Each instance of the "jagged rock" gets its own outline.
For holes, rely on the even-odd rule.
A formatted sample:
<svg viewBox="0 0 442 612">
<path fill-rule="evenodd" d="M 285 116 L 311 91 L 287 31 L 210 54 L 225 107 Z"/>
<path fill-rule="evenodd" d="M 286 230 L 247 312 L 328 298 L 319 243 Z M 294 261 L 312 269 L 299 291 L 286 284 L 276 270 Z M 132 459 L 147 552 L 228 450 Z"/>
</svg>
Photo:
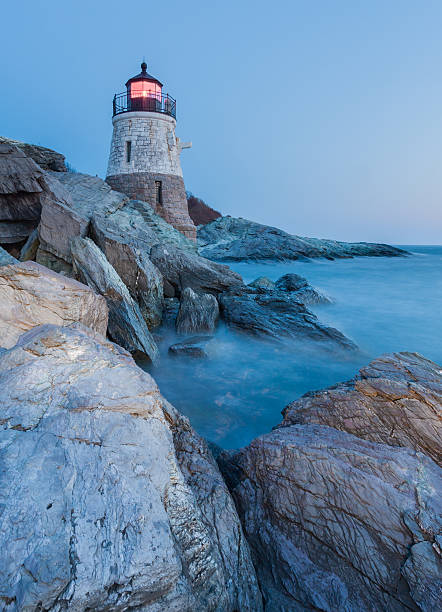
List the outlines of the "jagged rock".
<svg viewBox="0 0 442 612">
<path fill-rule="evenodd" d="M 409 449 L 377 444 L 325 426 L 305 424 L 280 428 L 255 440 L 247 447 L 235 453 L 221 453 L 218 459 L 235 500 L 254 559 L 268 612 L 284 612 L 288 610 L 322 610 L 331 612 L 372 611 L 434 610 L 440 603 L 441 562 L 436 537 L 441 528 L 441 469 L 426 456 Z"/>
<path fill-rule="evenodd" d="M 256 223 L 245 219 L 226 216 L 198 228 L 199 253 L 209 259 L 222 261 L 263 260 L 294 260 L 308 258 L 324 257 L 329 259 L 359 256 L 397 256 L 407 254 L 402 249 L 382 244 L 360 243 L 348 243 L 329 240 L 302 237 L 291 235 L 277 228 Z"/>
<path fill-rule="evenodd" d="M 161 324 L 163 305 L 163 277 L 147 256 L 146 251 L 132 245 L 121 230 L 119 226 L 107 219 L 93 219 L 91 233 L 94 239 L 129 290 L 133 298 L 138 302 L 143 316 L 149 328 L 151 329 Z"/>
<path fill-rule="evenodd" d="M 180 306 L 176 321 L 176 329 L 179 334 L 191 334 L 203 332 L 213 332 L 219 315 L 219 309 L 217 299 L 211 294 L 196 294 L 190 287 L 186 287 L 181 294 Z"/>
<path fill-rule="evenodd" d="M 26 242 L 23 246 L 20 252 L 20 261 L 24 261 L 35 260 L 39 246 L 38 230 L 36 227 L 29 236 Z"/>
<path fill-rule="evenodd" d="M 197 336 L 188 338 L 184 341 L 170 346 L 168 350 L 169 354 L 179 357 L 204 358 L 208 358 L 208 354 L 206 350 L 206 345 L 213 338 L 210 336 Z"/>
<path fill-rule="evenodd" d="M 365 439 L 394 446 L 405 446 L 426 454 L 442 467 L 442 370 L 440 366 L 414 353 L 398 353 L 378 358 L 360 370 L 359 376 L 349 381 L 321 391 L 310 393 L 288 405 L 285 410 L 283 425 L 287 426 L 295 424 L 314 423 L 330 426 Z"/>
<path fill-rule="evenodd" d="M 0 537 L 0 594 L 5 612 L 25 610 L 120 610 L 139 609 L 145 612 L 241 611 L 258 612 L 263 608 L 248 550 L 231 498 L 203 440 L 191 428 L 188 422 L 165 402 L 152 378 L 135 365 L 128 352 L 79 325 L 66 328 L 43 326 L 23 336 L 17 346 L 0 356 L 0 400 L 2 408 L 0 439 L 0 505 L 2 509 Z"/>
<path fill-rule="evenodd" d="M 53 170 L 59 172 L 68 172 L 65 163 L 65 156 L 51 149 L 37 145 L 30 144 L 0 136 L 0 144 L 12 145 L 18 148 L 37 163 L 43 170 Z"/>
<path fill-rule="evenodd" d="M 279 278 L 275 283 L 275 290 L 285 292 L 291 294 L 296 299 L 305 304 L 309 305 L 311 304 L 332 303 L 332 300 L 327 296 L 314 289 L 304 277 L 296 274 L 290 273 Z"/>
<path fill-rule="evenodd" d="M 250 287 L 261 290 L 264 292 L 275 289 L 275 284 L 272 280 L 268 278 L 263 276 L 264 277 L 259 277 L 247 285 Z"/>
<path fill-rule="evenodd" d="M 154 362 L 158 357 L 158 349 L 137 304 L 132 298 L 127 288 L 99 248 L 90 239 L 76 238 L 71 242 L 71 250 L 74 273 L 78 275 L 79 279 L 105 298 L 109 309 L 108 333 L 113 340 L 131 352 L 145 356 Z"/>
<path fill-rule="evenodd" d="M 187 286 L 198 292 L 217 294 L 234 286 L 242 285 L 242 278 L 226 266 L 212 262 L 189 251 L 170 245 L 164 245 L 158 244 L 151 249 L 150 258 L 159 270 L 168 284 L 178 296 Z M 173 297 L 170 292 L 165 290 L 166 297 Z"/>
<path fill-rule="evenodd" d="M 4 249 L 0 246 L 0 266 L 3 266 L 18 263 L 18 260 L 11 255 Z"/>
<path fill-rule="evenodd" d="M 250 287 L 241 287 L 223 293 L 218 297 L 222 316 L 228 326 L 238 331 L 264 339 L 281 342 L 289 340 L 311 340 L 322 343 L 329 347 L 339 347 L 351 350 L 357 350 L 356 345 L 336 329 L 321 324 L 317 317 L 305 307 L 303 303 L 286 295 L 282 292 L 269 292 L 263 293 Z"/>
<path fill-rule="evenodd" d="M 196 197 L 192 194 L 187 194 L 187 200 L 189 215 L 196 226 L 200 225 L 204 225 L 222 216 L 220 213 L 207 205 L 202 199 Z"/>
<path fill-rule="evenodd" d="M 164 303 L 162 321 L 162 326 L 168 328 L 175 328 L 176 320 L 178 314 L 180 303 L 178 298 L 165 298 Z"/>
<path fill-rule="evenodd" d="M 34 262 L 26 262 L 0 266 L 0 342 L 3 347 L 9 348 L 15 344 L 22 333 L 36 326 L 47 323 L 62 325 L 68 325 L 74 322 L 80 322 L 102 334 L 106 333 L 108 318 L 108 311 L 105 300 L 94 292 L 88 287 L 74 280 L 60 275 Z"/>
</svg>

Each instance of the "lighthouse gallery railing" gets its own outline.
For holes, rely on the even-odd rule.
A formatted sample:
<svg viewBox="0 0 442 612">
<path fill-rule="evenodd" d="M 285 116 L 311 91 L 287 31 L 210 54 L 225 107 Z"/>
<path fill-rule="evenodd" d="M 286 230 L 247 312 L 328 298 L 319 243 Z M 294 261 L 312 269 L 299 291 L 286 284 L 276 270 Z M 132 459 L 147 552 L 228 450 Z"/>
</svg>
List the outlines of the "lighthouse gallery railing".
<svg viewBox="0 0 442 612">
<path fill-rule="evenodd" d="M 162 95 L 148 94 L 147 96 L 137 97 L 130 97 L 126 92 L 115 95 L 113 101 L 113 116 L 126 112 L 141 111 L 156 112 L 166 114 L 176 118 L 176 100 L 167 94 L 168 95 Z"/>
</svg>

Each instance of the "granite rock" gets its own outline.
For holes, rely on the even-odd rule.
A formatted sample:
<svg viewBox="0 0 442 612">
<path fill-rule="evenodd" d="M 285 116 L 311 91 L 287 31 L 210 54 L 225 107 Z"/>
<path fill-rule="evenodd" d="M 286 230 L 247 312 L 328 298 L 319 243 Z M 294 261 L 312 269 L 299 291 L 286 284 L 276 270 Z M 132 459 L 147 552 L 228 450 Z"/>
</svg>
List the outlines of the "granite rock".
<svg viewBox="0 0 442 612">
<path fill-rule="evenodd" d="M 25 262 L 0 266 L 0 342 L 3 347 L 10 348 L 16 343 L 22 333 L 42 324 L 49 323 L 60 325 L 68 325 L 74 322 L 80 322 L 102 334 L 106 334 L 108 311 L 104 298 L 98 295 L 88 287 L 74 280 L 60 275 L 34 262 Z"/>
<path fill-rule="evenodd" d="M 406 252 L 398 248 L 383 244 L 359 243 L 348 243 L 331 240 L 301 237 L 289 234 L 277 228 L 260 224 L 246 219 L 226 216 L 198 228 L 198 235 L 199 253 L 203 256 L 216 261 L 279 260 L 295 260 L 299 259 L 323 257 L 330 259 L 360 256 L 405 256 Z"/>
<path fill-rule="evenodd" d="M 26 333 L 15 347 L 0 356 L 0 397 L 2 408 L 0 439 L 0 501 L 1 513 L 0 598 L 4 612 L 27 610 L 118 611 L 137 609 L 144 612 L 242 611 L 259 612 L 262 606 L 250 554 L 230 496 L 205 444 L 178 413 L 163 400 L 153 378 L 136 366 L 129 354 L 86 328 L 78 325 L 67 327 L 44 326 Z"/>
<path fill-rule="evenodd" d="M 108 334 L 116 342 L 132 353 L 147 357 L 154 362 L 158 357 L 158 349 L 137 304 L 130 295 L 129 291 L 97 245 L 89 239 L 77 238 L 71 242 L 71 250 L 74 272 L 79 279 L 105 298 L 109 311 Z"/>
<path fill-rule="evenodd" d="M 296 274 L 290 273 L 279 278 L 275 283 L 275 290 L 290 294 L 294 298 L 307 305 L 320 304 L 327 304 L 332 303 L 332 299 L 317 290 L 310 285 L 306 278 Z"/>
<path fill-rule="evenodd" d="M 233 495 L 252 552 L 267 610 L 271 612 L 285 612 L 289 610 L 322 610 L 330 612 L 370 611 L 401 612 L 405 610 L 434 610 L 440 603 L 442 567 L 437 540 L 441 527 L 441 470 L 431 459 L 412 450 L 374 443 L 326 426 L 305 424 L 280 428 L 255 440 L 247 447 L 235 453 L 221 453 L 218 459 Z"/>
<path fill-rule="evenodd" d="M 315 423 L 332 427 L 355 435 L 361 438 L 393 446 L 404 446 L 426 454 L 442 467 L 442 367 L 417 354 L 404 352 L 380 357 L 361 369 L 359 375 L 352 380 L 321 391 L 312 392 L 293 402 L 285 408 L 283 426 L 296 424 Z"/>
<path fill-rule="evenodd" d="M 0 144 L 12 145 L 24 152 L 26 156 L 27 156 L 36 162 L 41 169 L 46 170 L 51 170 L 61 172 L 66 172 L 67 170 L 65 163 L 65 156 L 51 149 L 37 145 L 30 144 L 0 136 Z"/>
<path fill-rule="evenodd" d="M 260 338 L 278 342 L 297 341 L 313 341 L 322 343 L 323 347 L 332 348 L 340 347 L 349 350 L 357 350 L 356 345 L 336 329 L 322 324 L 314 314 L 307 309 L 304 303 L 282 292 L 268 291 L 264 292 L 250 287 L 241 287 L 222 293 L 219 297 L 220 310 L 223 318 L 228 326 L 240 332 Z"/>
<path fill-rule="evenodd" d="M 200 293 L 210 293 L 215 295 L 232 287 L 242 285 L 242 278 L 226 266 L 212 262 L 190 251 L 171 245 L 158 244 L 151 249 L 150 258 L 161 273 L 166 282 L 165 293 L 168 297 L 175 297 L 169 294 L 173 291 L 175 295 L 180 296 L 182 291 L 188 287 Z"/>
<path fill-rule="evenodd" d="M 4 249 L 0 246 L 0 266 L 3 266 L 18 263 L 18 260 L 11 255 Z"/>
<path fill-rule="evenodd" d="M 176 329 L 179 334 L 192 334 L 204 332 L 210 333 L 214 331 L 219 314 L 219 308 L 217 300 L 213 294 L 198 294 L 189 287 L 186 287 L 181 294 L 180 305 L 176 321 Z"/>
</svg>

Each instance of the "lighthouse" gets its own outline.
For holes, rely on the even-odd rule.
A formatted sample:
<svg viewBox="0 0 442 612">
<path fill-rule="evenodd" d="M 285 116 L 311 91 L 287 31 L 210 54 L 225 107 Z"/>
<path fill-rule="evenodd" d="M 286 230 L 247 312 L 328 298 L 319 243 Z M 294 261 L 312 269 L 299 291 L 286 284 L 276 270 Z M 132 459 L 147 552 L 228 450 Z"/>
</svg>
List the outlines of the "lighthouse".
<svg viewBox="0 0 442 612">
<path fill-rule="evenodd" d="M 129 79 L 126 83 L 126 92 L 115 95 L 113 101 L 113 132 L 106 181 L 112 188 L 125 194 L 132 199 L 141 200 L 151 205 L 156 212 L 177 229 L 192 240 L 196 240 L 196 229 L 189 215 L 180 157 L 182 149 L 191 147 L 191 143 L 182 143 L 176 136 L 176 100 L 167 94 L 163 94 L 163 84 L 147 72 L 147 65 L 144 61 L 141 65 L 141 73 Z"/>
</svg>

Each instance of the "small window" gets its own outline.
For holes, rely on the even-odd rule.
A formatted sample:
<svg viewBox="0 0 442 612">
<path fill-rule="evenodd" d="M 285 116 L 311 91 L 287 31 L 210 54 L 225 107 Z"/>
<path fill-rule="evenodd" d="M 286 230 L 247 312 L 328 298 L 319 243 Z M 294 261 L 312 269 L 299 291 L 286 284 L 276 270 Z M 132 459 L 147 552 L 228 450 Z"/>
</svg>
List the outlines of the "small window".
<svg viewBox="0 0 442 612">
<path fill-rule="evenodd" d="M 126 161 L 128 164 L 131 160 L 131 141 L 127 141 L 126 144 Z"/>
<path fill-rule="evenodd" d="M 155 181 L 155 200 L 157 205 L 161 205 L 162 203 L 162 181 Z"/>
</svg>

